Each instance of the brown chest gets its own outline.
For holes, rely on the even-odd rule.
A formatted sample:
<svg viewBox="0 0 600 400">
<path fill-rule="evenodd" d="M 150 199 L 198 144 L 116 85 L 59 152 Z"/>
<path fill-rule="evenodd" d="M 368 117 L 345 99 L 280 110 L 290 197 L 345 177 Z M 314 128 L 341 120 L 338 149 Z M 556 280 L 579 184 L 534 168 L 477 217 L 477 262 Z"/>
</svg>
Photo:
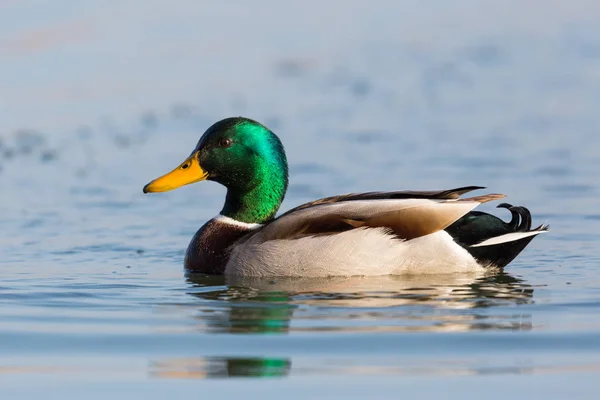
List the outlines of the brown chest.
<svg viewBox="0 0 600 400">
<path fill-rule="evenodd" d="M 227 263 L 229 259 L 230 247 L 237 241 L 249 232 L 250 230 L 245 227 L 227 224 L 222 222 L 217 219 L 212 219 L 199 229 L 194 236 L 187 249 L 184 264 L 186 270 L 190 272 L 195 272 L 211 274 L 223 274 Z"/>
</svg>

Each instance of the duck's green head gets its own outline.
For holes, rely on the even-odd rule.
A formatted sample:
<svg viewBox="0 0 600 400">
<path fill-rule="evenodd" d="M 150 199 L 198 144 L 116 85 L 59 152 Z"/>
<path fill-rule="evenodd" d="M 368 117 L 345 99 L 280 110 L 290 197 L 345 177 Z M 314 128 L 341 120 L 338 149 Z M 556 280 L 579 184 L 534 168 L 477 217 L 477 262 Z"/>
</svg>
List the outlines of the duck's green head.
<svg viewBox="0 0 600 400">
<path fill-rule="evenodd" d="M 169 191 L 185 185 L 205 180 L 215 181 L 225 186 L 228 190 L 225 204 L 221 214 L 245 223 L 265 223 L 274 217 L 284 197 L 288 182 L 287 162 L 283 145 L 277 136 L 266 127 L 255 121 L 246 118 L 239 117 L 224 119 L 214 124 L 204 133 L 190 156 L 179 166 L 169 173 L 152 181 L 143 188 L 144 193 Z"/>
</svg>

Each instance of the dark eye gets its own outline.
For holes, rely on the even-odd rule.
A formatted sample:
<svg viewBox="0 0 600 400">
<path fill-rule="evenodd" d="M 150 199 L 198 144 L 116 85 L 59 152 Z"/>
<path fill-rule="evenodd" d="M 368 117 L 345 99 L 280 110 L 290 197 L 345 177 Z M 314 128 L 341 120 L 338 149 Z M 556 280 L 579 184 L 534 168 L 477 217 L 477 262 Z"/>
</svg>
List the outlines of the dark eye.
<svg viewBox="0 0 600 400">
<path fill-rule="evenodd" d="M 227 138 L 221 138 L 218 143 L 220 147 L 226 148 L 231 146 L 232 142 L 231 139 Z"/>
</svg>

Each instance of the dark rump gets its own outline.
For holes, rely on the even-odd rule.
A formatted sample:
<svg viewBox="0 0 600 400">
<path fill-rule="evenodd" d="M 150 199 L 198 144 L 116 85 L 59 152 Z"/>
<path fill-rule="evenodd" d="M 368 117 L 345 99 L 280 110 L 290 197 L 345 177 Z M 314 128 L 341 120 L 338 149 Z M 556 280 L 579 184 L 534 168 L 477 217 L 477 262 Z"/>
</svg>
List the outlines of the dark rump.
<svg viewBox="0 0 600 400">
<path fill-rule="evenodd" d="M 512 219 L 508 222 L 504 222 L 499 218 L 487 213 L 476 211 L 472 211 L 445 229 L 452 237 L 460 245 L 482 264 L 487 264 L 502 268 L 511 262 L 531 241 L 535 235 L 509 242 L 486 246 L 476 247 L 470 247 L 488 239 L 511 233 L 522 232 L 542 231 L 547 230 L 547 226 L 542 225 L 532 230 L 531 225 L 532 221 L 531 214 L 527 208 L 519 206 L 513 206 L 504 202 L 497 207 L 509 209 Z"/>
</svg>

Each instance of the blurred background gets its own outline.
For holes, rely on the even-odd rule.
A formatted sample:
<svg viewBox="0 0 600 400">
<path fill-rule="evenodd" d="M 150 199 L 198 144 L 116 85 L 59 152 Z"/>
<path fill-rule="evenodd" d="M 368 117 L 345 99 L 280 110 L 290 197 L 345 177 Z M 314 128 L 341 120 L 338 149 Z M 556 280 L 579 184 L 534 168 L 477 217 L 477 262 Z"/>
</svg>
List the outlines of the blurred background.
<svg viewBox="0 0 600 400">
<path fill-rule="evenodd" d="M 460 394 L 461 384 L 494 399 L 502 393 L 489 393 L 490 384 L 510 386 L 515 393 L 560 398 L 564 393 L 586 395 L 596 386 L 589 378 L 600 367 L 598 211 L 600 64 L 600 3 L 591 0 L 311 1 L 302 2 L 157 0 L 93 1 L 0 0 L 0 237 L 0 350 L 6 357 L 0 364 L 0 385 L 5 393 L 34 395 L 50 385 L 62 394 L 138 393 L 143 382 L 147 398 L 186 393 L 196 386 L 177 383 L 179 377 L 274 376 L 301 377 L 258 387 L 246 380 L 234 385 L 209 384 L 224 396 L 240 395 L 250 387 L 267 397 L 293 387 L 297 396 L 323 394 L 332 379 L 344 397 L 386 395 L 385 387 L 419 391 L 420 395 Z M 530 207 L 535 225 L 548 221 L 553 231 L 534 240 L 501 277 L 335 282 L 326 285 L 241 283 L 183 278 L 183 253 L 193 233 L 221 208 L 225 190 L 212 182 L 193 185 L 168 194 L 143 196 L 142 185 L 180 164 L 207 127 L 218 120 L 236 114 L 260 120 L 280 136 L 288 152 L 291 185 L 282 210 L 322 196 L 366 190 L 439 189 L 478 184 L 508 195 L 507 202 Z M 508 219 L 507 212 L 486 204 L 484 208 Z M 339 377 L 358 376 L 351 384 L 340 384 Z M 461 374 L 460 380 L 445 380 L 448 374 Z M 74 376 L 81 385 L 65 385 Z M 440 385 L 456 388 L 447 393 Z"/>
</svg>

